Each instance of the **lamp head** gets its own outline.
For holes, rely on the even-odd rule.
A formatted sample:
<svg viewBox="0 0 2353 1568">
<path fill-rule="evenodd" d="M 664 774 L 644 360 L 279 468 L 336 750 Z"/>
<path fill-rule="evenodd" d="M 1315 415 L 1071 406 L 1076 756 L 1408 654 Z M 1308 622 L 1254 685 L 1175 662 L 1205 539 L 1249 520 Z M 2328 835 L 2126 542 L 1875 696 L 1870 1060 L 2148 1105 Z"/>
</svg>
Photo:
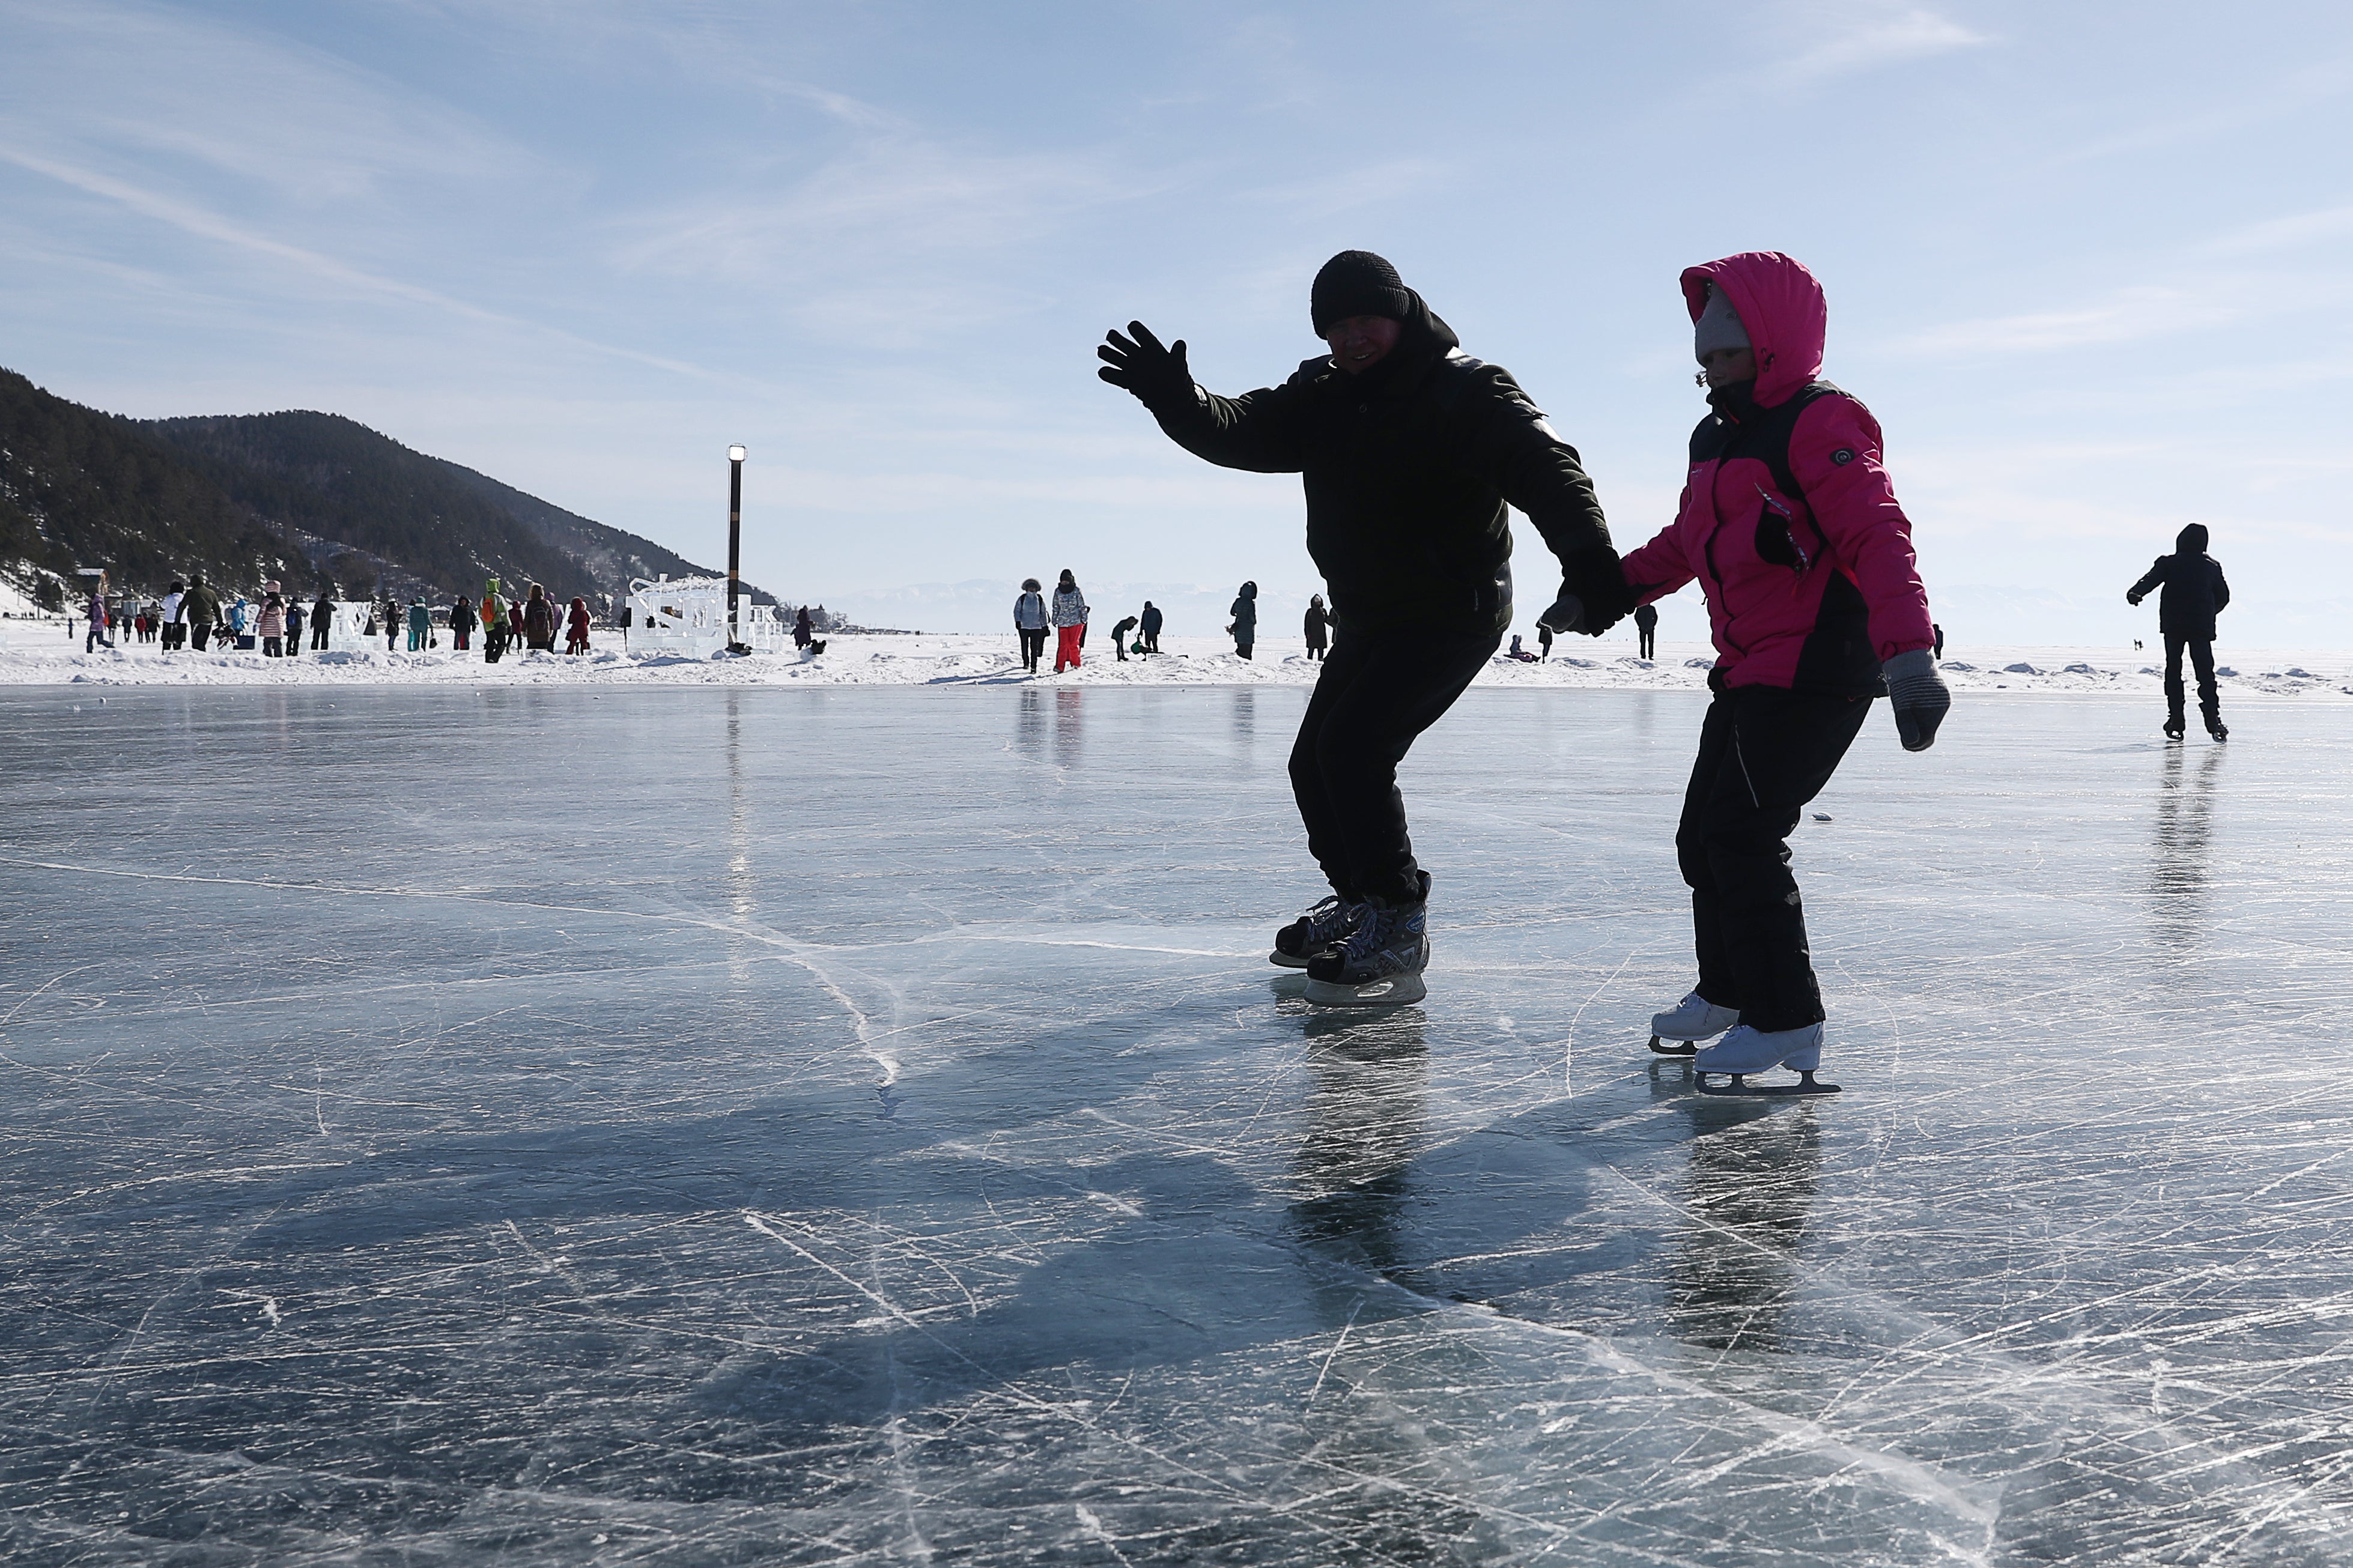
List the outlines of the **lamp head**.
<svg viewBox="0 0 2353 1568">
<path fill-rule="evenodd" d="M 739 463 L 743 462 L 747 455 L 746 448 L 739 444 L 729 447 L 728 455 L 731 462 Z"/>
</svg>

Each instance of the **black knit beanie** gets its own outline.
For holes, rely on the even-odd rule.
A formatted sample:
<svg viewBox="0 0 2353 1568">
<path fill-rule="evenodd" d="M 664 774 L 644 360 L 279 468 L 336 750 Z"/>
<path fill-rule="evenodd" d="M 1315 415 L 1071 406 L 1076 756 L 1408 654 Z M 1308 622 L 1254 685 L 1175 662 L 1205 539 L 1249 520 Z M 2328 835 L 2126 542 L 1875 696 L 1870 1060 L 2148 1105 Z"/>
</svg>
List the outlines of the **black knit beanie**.
<svg viewBox="0 0 2353 1568">
<path fill-rule="evenodd" d="M 1412 310 L 1410 297 L 1395 268 L 1383 258 L 1368 251 L 1352 250 L 1337 253 L 1318 271 L 1311 291 L 1312 323 L 1317 337 L 1325 336 L 1331 324 L 1356 315 L 1376 315 L 1404 321 Z"/>
</svg>

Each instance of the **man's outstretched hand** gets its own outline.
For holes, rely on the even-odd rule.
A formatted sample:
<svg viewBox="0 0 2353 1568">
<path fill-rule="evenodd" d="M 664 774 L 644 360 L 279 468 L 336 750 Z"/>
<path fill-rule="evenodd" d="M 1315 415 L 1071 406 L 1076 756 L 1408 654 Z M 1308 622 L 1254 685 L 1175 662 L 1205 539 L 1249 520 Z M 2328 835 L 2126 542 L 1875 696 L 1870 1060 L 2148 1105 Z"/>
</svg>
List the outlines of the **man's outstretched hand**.
<svg viewBox="0 0 2353 1568">
<path fill-rule="evenodd" d="M 1192 397 L 1195 385 L 1186 359 L 1186 345 L 1182 339 L 1166 347 L 1141 321 L 1130 321 L 1125 336 L 1114 329 L 1096 352 L 1104 363 L 1097 372 L 1102 380 L 1130 392 L 1149 408 L 1158 408 Z"/>
<path fill-rule="evenodd" d="M 1560 597 L 1538 622 L 1558 633 L 1573 631 L 1599 637 L 1634 609 L 1637 596 L 1626 582 L 1620 560 L 1614 549 L 1600 546 L 1577 552 L 1564 561 L 1564 579 Z"/>
</svg>

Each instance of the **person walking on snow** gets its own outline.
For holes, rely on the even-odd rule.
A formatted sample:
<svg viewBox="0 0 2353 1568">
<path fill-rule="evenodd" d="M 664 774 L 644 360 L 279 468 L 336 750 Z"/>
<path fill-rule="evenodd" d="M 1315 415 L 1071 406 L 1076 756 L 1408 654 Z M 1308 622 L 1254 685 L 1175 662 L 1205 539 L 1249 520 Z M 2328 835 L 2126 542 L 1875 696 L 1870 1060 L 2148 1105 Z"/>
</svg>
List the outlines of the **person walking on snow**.
<svg viewBox="0 0 2353 1568">
<path fill-rule="evenodd" d="M 510 640 L 510 625 L 509 607 L 500 592 L 500 578 L 488 578 L 480 607 L 486 665 L 499 662 Z"/>
<path fill-rule="evenodd" d="M 1150 601 L 1145 601 L 1139 619 L 1139 630 L 1146 655 L 1159 654 L 1158 640 L 1164 622 L 1163 612 Z"/>
<path fill-rule="evenodd" d="M 1069 569 L 1064 569 L 1060 574 L 1051 609 L 1052 621 L 1058 631 L 1056 675 L 1067 668 L 1081 667 L 1081 644 L 1090 608 Z"/>
<path fill-rule="evenodd" d="M 807 650 L 814 644 L 814 626 L 809 608 L 805 605 L 798 607 L 794 625 L 793 637 L 797 649 Z"/>
<path fill-rule="evenodd" d="M 1048 631 L 1051 625 L 1051 616 L 1039 582 L 1035 577 L 1025 579 L 1014 607 L 1014 620 L 1025 669 L 1032 675 L 1036 673 Z"/>
<path fill-rule="evenodd" d="M 265 597 L 259 614 L 256 629 L 264 657 L 276 658 L 283 655 L 286 631 L 285 603 L 278 582 L 274 580 L 264 584 Z"/>
<path fill-rule="evenodd" d="M 192 570 L 188 587 L 181 602 L 180 612 L 195 651 L 205 651 L 220 617 L 221 608 L 217 594 L 206 585 L 202 572 Z"/>
<path fill-rule="evenodd" d="M 1271 962 L 1308 970 L 1310 1001 L 1337 1005 L 1411 1003 L 1426 994 L 1428 876 L 1415 860 L 1395 771 L 1416 739 L 1444 714 L 1496 649 L 1512 616 L 1510 506 L 1525 511 L 1563 565 L 1562 622 L 1598 635 L 1632 607 L 1616 552 L 1581 460 L 1505 371 L 1461 353 L 1455 333 L 1378 255 L 1347 250 L 1326 262 L 1311 287 L 1311 325 L 1328 346 L 1280 385 L 1225 398 L 1195 385 L 1182 341 L 1167 347 L 1138 321 L 1101 346 L 1102 378 L 1134 395 L 1174 441 L 1202 458 L 1230 468 L 1303 476 L 1307 547 L 1349 632 L 1324 661 L 1288 764 L 1309 845 L 1333 892 L 1276 934 Z"/>
<path fill-rule="evenodd" d="M 1257 584 L 1253 582 L 1244 582 L 1229 613 L 1234 617 L 1228 629 L 1234 637 L 1239 657 L 1246 660 L 1250 659 L 1255 637 Z"/>
<path fill-rule="evenodd" d="M 2152 567 L 2126 594 L 2127 603 L 2137 606 L 2148 593 L 2161 585 L 2159 620 L 2166 653 L 2164 689 L 2168 709 L 2164 732 L 2170 739 L 2181 739 L 2185 732 L 2185 692 L 2182 662 L 2185 647 L 2189 652 L 2197 678 L 2201 715 L 2208 732 L 2216 742 L 2227 741 L 2229 731 L 2221 718 L 2212 647 L 2218 614 L 2230 604 L 2230 591 L 2220 564 L 2205 552 L 2211 539 L 2206 526 L 2193 523 L 2180 530 L 2174 553 L 2158 557 Z"/>
<path fill-rule="evenodd" d="M 1306 656 L 1310 662 L 1319 661 L 1326 649 L 1330 618 L 1322 595 L 1313 595 L 1303 619 L 1303 625 Z"/>
<path fill-rule="evenodd" d="M 114 643 L 108 634 L 110 626 L 109 610 L 105 594 L 105 579 L 101 575 L 94 584 L 86 609 L 88 620 L 85 642 L 85 654 L 93 652 L 100 646 L 111 648 Z"/>
<path fill-rule="evenodd" d="M 329 647 L 330 632 L 337 609 L 331 584 L 311 606 L 311 647 L 313 651 L 327 651 Z"/>
<path fill-rule="evenodd" d="M 420 595 L 413 599 L 406 611 L 407 636 L 407 650 L 411 652 L 426 651 L 431 637 L 431 613 Z"/>
<path fill-rule="evenodd" d="M 1675 521 L 1624 560 L 1625 575 L 1644 605 L 1700 581 L 1718 657 L 1675 845 L 1692 897 L 1698 982 L 1679 1005 L 1653 1018 L 1653 1050 L 1693 1055 L 1703 1089 L 1710 1074 L 1753 1075 L 1783 1064 L 1805 1076 L 1796 1091 L 1815 1093 L 1826 1018 L 1787 841 L 1805 805 L 1825 787 L 1862 725 L 1874 696 L 1888 694 L 1904 749 L 1927 750 L 1951 702 L 1928 651 L 1934 637 L 1906 519 L 1882 463 L 1880 426 L 1861 402 L 1820 378 L 1828 316 L 1820 286 L 1805 266 L 1780 253 L 1746 253 L 1687 269 L 1680 279 L 1712 411 L 1693 434 L 1686 486 Z M 1748 1089 L 1736 1075 L 1729 1092 L 1787 1092 Z"/>
<path fill-rule="evenodd" d="M 1655 635 L 1659 614 L 1653 605 L 1643 604 L 1635 610 L 1634 618 L 1638 635 L 1638 657 L 1646 660 L 1655 659 Z"/>
<path fill-rule="evenodd" d="M 589 651 L 591 617 L 585 596 L 575 596 L 570 601 L 566 620 L 566 655 L 585 655 Z"/>
<path fill-rule="evenodd" d="M 522 611 L 523 630 L 528 647 L 533 650 L 554 653 L 557 624 L 554 605 L 542 584 L 533 582 L 530 586 Z"/>
<path fill-rule="evenodd" d="M 471 633 L 479 622 L 479 616 L 469 595 L 460 594 L 453 600 L 449 613 L 449 623 L 453 636 L 453 650 L 459 653 L 470 652 Z"/>
<path fill-rule="evenodd" d="M 173 579 L 162 604 L 162 651 L 174 651 L 179 647 L 185 634 L 185 627 L 182 616 L 182 605 L 185 593 L 185 585 L 180 579 Z"/>
</svg>

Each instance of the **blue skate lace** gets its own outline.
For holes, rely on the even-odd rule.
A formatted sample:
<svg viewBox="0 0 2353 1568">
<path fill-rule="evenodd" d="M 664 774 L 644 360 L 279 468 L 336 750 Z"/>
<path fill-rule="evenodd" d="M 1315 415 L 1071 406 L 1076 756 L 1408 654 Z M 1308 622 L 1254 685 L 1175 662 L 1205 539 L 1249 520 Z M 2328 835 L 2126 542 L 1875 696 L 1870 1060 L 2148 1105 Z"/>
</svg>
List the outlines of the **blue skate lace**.
<svg viewBox="0 0 2353 1568">
<path fill-rule="evenodd" d="M 1387 945 L 1398 917 L 1398 910 L 1368 904 L 1359 906 L 1363 912 L 1361 922 L 1349 939 L 1344 951 L 1346 960 L 1352 963 L 1360 962 Z"/>
</svg>

